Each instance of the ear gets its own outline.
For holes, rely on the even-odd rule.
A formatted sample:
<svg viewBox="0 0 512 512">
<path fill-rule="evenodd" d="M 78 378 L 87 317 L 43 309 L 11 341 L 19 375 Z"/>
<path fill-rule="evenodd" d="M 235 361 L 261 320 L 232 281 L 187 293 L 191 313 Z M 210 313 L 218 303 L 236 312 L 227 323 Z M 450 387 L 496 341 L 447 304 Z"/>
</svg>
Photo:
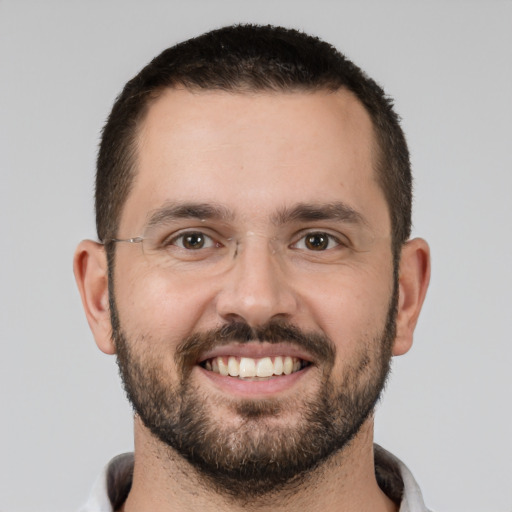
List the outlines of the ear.
<svg viewBox="0 0 512 512">
<path fill-rule="evenodd" d="M 115 354 L 115 348 L 111 335 L 111 328 L 108 291 L 108 271 L 105 250 L 103 245 L 90 240 L 84 240 L 77 247 L 74 257 L 74 273 L 87 319 L 99 349 L 108 354 Z"/>
<path fill-rule="evenodd" d="M 411 348 L 413 340 L 413 334 L 427 290 L 430 278 L 430 253 L 428 245 L 425 240 L 418 238 L 409 241 L 402 247 L 399 272 L 399 293 L 397 323 L 397 333 L 393 349 L 393 355 L 401 355 L 405 353 Z"/>
</svg>

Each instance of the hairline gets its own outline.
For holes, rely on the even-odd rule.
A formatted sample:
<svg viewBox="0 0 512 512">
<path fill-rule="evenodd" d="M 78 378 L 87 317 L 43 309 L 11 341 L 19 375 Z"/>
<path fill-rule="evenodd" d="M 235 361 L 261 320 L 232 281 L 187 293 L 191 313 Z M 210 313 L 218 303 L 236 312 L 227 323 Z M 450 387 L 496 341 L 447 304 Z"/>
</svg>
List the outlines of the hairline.
<svg viewBox="0 0 512 512">
<path fill-rule="evenodd" d="M 256 96 L 298 94 L 310 94 L 321 93 L 334 94 L 341 91 L 346 92 L 353 97 L 364 110 L 370 119 L 372 134 L 372 142 L 370 150 L 372 162 L 372 175 L 384 196 L 392 237 L 392 249 L 395 253 L 395 221 L 392 217 L 391 205 L 382 179 L 386 171 L 382 169 L 385 158 L 383 147 L 384 141 L 380 140 L 379 131 L 369 110 L 356 93 L 344 85 L 322 85 L 310 87 L 302 86 L 281 88 L 275 87 L 254 87 L 249 84 L 242 83 L 229 89 L 218 87 L 202 87 L 195 84 L 185 85 L 181 80 L 173 84 L 160 86 L 148 92 L 141 109 L 135 121 L 135 126 L 128 140 L 129 155 L 127 163 L 127 175 L 128 181 L 126 193 L 121 204 L 114 228 L 116 237 L 124 210 L 139 172 L 138 163 L 141 147 L 141 134 L 151 108 L 167 91 L 181 90 L 199 94 L 218 93 L 247 96 L 252 95 Z"/>
</svg>

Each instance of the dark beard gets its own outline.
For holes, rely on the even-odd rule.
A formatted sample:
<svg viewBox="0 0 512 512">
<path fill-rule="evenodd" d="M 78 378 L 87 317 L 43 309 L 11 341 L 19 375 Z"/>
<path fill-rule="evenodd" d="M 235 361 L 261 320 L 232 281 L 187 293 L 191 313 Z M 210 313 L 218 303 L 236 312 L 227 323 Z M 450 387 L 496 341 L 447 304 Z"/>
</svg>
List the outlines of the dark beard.
<svg viewBox="0 0 512 512">
<path fill-rule="evenodd" d="M 395 288 L 382 334 L 375 339 L 360 339 L 361 352 L 351 366 L 345 367 L 342 383 L 335 389 L 331 378 L 336 352 L 333 342 L 321 334 L 304 332 L 292 325 L 273 322 L 260 329 L 252 329 L 244 323 L 229 324 L 218 330 L 193 335 L 183 340 L 176 349 L 175 362 L 180 375 L 179 383 L 171 388 L 169 384 L 169 371 L 161 364 L 162 358 L 148 351 L 136 356 L 133 349 L 138 340 L 128 342 L 119 325 L 119 318 L 113 297 L 110 302 L 113 336 L 117 351 L 117 360 L 124 386 L 132 406 L 146 427 L 162 442 L 189 462 L 208 482 L 209 486 L 241 503 L 299 484 L 315 468 L 348 445 L 373 410 L 380 396 L 389 372 L 392 345 L 395 337 L 397 293 Z M 319 390 L 291 403 L 276 399 L 223 401 L 220 405 L 236 412 L 241 421 L 235 428 L 211 421 L 209 411 L 217 404 L 191 384 L 189 377 L 200 353 L 230 341 L 245 342 L 251 341 L 290 342 L 309 351 L 322 371 Z M 302 411 L 302 420 L 295 426 L 276 427 L 271 420 L 280 413 Z"/>
</svg>

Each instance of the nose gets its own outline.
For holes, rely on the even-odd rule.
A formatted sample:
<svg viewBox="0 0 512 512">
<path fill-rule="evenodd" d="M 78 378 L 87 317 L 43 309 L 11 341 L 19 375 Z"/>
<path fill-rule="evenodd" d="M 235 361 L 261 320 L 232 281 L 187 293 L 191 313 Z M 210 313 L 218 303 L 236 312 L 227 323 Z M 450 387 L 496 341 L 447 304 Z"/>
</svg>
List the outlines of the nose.
<svg viewBox="0 0 512 512">
<path fill-rule="evenodd" d="M 289 278 L 286 274 L 281 256 L 273 250 L 271 245 L 268 241 L 254 239 L 246 243 L 241 243 L 234 258 L 234 264 L 224 278 L 221 289 L 218 294 L 216 306 L 218 315 L 225 321 L 244 321 L 252 327 L 262 326 L 274 319 L 288 320 L 297 310 L 297 298 Z"/>
</svg>

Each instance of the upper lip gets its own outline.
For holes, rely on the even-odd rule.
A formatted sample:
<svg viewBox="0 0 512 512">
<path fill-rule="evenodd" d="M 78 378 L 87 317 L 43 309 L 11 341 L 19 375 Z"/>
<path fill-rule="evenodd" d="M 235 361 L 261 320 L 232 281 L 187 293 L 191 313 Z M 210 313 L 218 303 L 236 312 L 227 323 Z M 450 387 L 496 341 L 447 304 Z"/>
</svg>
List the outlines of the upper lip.
<svg viewBox="0 0 512 512">
<path fill-rule="evenodd" d="M 225 345 L 219 346 L 209 351 L 201 354 L 197 363 L 201 363 L 209 359 L 232 356 L 237 357 L 244 357 L 258 359 L 266 357 L 289 356 L 304 360 L 308 362 L 313 362 L 311 355 L 307 353 L 302 349 L 290 343 L 273 343 L 263 342 L 233 343 L 232 342 Z"/>
</svg>

